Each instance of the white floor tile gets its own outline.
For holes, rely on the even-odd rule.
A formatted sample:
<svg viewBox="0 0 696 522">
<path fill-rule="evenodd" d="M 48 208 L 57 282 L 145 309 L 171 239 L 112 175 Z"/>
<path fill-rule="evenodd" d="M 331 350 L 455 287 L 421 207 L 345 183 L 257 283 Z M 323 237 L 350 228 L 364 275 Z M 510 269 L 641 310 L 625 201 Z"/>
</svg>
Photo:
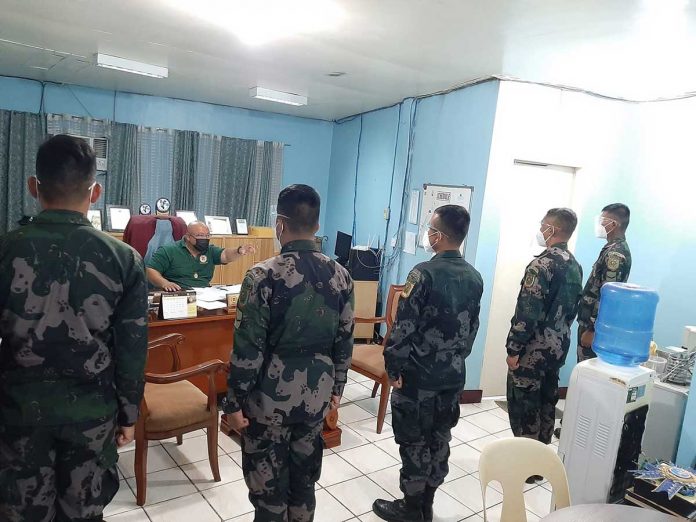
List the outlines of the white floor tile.
<svg viewBox="0 0 696 522">
<path fill-rule="evenodd" d="M 343 424 L 350 424 L 372 418 L 374 418 L 374 415 L 358 406 L 356 403 L 351 403 L 340 406 L 338 413 L 339 421 Z"/>
<path fill-rule="evenodd" d="M 473 440 L 467 443 L 472 447 L 481 452 L 485 446 L 491 442 L 501 440 L 497 436 L 493 435 L 489 435 L 479 439 Z"/>
<path fill-rule="evenodd" d="M 460 417 L 465 417 L 473 414 L 480 413 L 482 410 L 474 404 L 468 403 L 464 404 L 460 404 Z"/>
<path fill-rule="evenodd" d="M 182 445 L 179 446 L 174 443 L 165 443 L 162 445 L 179 466 L 196 462 L 208 459 L 208 447 L 207 436 L 187 439 L 184 439 Z"/>
<path fill-rule="evenodd" d="M 483 503 L 479 481 L 471 475 L 469 475 L 445 484 L 440 488 L 445 492 L 474 512 L 479 512 L 483 510 Z M 503 501 L 503 495 L 489 487 L 487 490 L 487 506 L 493 506 Z"/>
<path fill-rule="evenodd" d="M 355 515 L 361 515 L 371 511 L 374 500 L 378 498 L 390 500 L 394 499 L 390 494 L 367 477 L 363 476 L 355 479 L 326 488 L 327 491 L 346 507 Z"/>
<path fill-rule="evenodd" d="M 197 522 L 219 522 L 221 519 L 199 492 L 195 494 L 168 501 L 152 506 L 144 508 L 152 522 L 189 522 L 194 519 Z"/>
<path fill-rule="evenodd" d="M 375 442 L 375 445 L 379 447 L 388 453 L 393 457 L 398 460 L 400 460 L 399 445 L 395 442 L 394 437 L 390 437 L 390 438 L 382 440 Z"/>
<path fill-rule="evenodd" d="M 238 481 L 208 489 L 202 492 L 203 495 L 216 511 L 224 520 L 236 517 L 253 511 L 254 509 L 248 498 L 248 489 L 244 481 Z"/>
<path fill-rule="evenodd" d="M 361 522 L 383 522 L 383 520 L 371 511 L 367 513 L 360 516 L 358 520 Z"/>
<path fill-rule="evenodd" d="M 148 447 L 147 464 L 147 473 L 160 471 L 177 467 L 176 463 L 165 450 L 161 445 Z M 134 468 L 135 452 L 131 451 L 119 455 L 118 467 L 122 473 L 124 478 L 128 479 L 135 476 Z"/>
<path fill-rule="evenodd" d="M 379 410 L 380 395 L 379 394 L 374 398 L 369 398 L 354 402 L 356 404 L 373 415 L 377 417 Z M 386 413 L 391 413 L 391 406 L 389 398 L 388 400 L 386 409 Z"/>
<path fill-rule="evenodd" d="M 135 497 L 133 493 L 125 480 L 120 480 L 118 492 L 114 498 L 104 510 L 104 516 L 107 517 L 119 514 L 137 508 Z"/>
<path fill-rule="evenodd" d="M 452 436 L 463 442 L 467 442 L 481 438 L 489 435 L 489 432 L 482 428 L 473 424 L 469 420 L 474 416 L 469 416 L 464 419 L 460 419 L 455 427 L 451 429 Z M 479 411 L 477 415 L 483 413 Z"/>
<path fill-rule="evenodd" d="M 502 514 L 502 509 L 503 505 L 502 503 L 487 509 L 487 522 L 499 522 Z M 526 510 L 526 522 L 535 522 L 539 520 L 537 516 L 530 512 Z M 523 520 L 519 522 L 524 522 Z"/>
<path fill-rule="evenodd" d="M 377 428 L 377 423 L 376 418 L 371 418 L 366 420 L 353 423 L 348 426 L 357 433 L 371 442 L 376 442 L 376 441 L 385 439 L 395 436 L 391 425 L 385 422 L 382 427 L 382 431 L 379 435 L 376 430 Z"/>
<path fill-rule="evenodd" d="M 438 489 L 435 498 L 433 506 L 433 522 L 456 522 L 472 515 L 474 512 L 441 489 Z"/>
<path fill-rule="evenodd" d="M 219 465 L 221 482 L 214 482 L 211 468 L 208 460 L 185 465 L 181 467 L 184 472 L 199 490 L 209 489 L 213 487 L 243 479 L 243 473 L 241 467 L 228 455 L 219 456 Z"/>
<path fill-rule="evenodd" d="M 498 407 L 488 410 L 490 413 L 505 421 L 509 421 L 509 416 L 508 412 L 499 407 Z"/>
<path fill-rule="evenodd" d="M 359 401 L 360 400 L 366 399 L 371 397 L 371 390 L 359 383 L 354 383 L 352 384 L 347 384 L 344 388 L 342 399 L 342 403 Z"/>
<path fill-rule="evenodd" d="M 231 453 L 236 452 L 241 450 L 241 445 L 237 438 L 228 436 L 222 433 L 219 433 L 218 444 L 224 451 L 226 453 Z"/>
<path fill-rule="evenodd" d="M 484 520 L 482 516 L 478 514 L 475 514 L 471 516 L 466 518 L 463 522 L 483 522 Z"/>
<path fill-rule="evenodd" d="M 333 448 L 333 451 L 340 454 L 342 452 L 356 447 L 364 445 L 370 442 L 365 438 L 347 426 L 342 426 L 341 445 L 337 447 Z"/>
<path fill-rule="evenodd" d="M 368 474 L 394 465 L 400 462 L 381 449 L 373 444 L 363 446 L 341 452 L 340 456 L 364 474 Z"/>
<path fill-rule="evenodd" d="M 445 482 L 449 482 L 470 474 L 457 466 L 450 461 L 449 464 L 449 472 L 445 478 Z"/>
<path fill-rule="evenodd" d="M 491 434 L 511 428 L 509 422 L 503 420 L 488 411 L 483 412 L 467 417 L 467 421 L 485 430 Z"/>
<path fill-rule="evenodd" d="M 374 472 L 368 475 L 371 480 L 375 482 L 394 497 L 397 498 L 401 498 L 403 494 L 400 489 L 399 483 L 401 466 L 400 464 Z"/>
<path fill-rule="evenodd" d="M 539 517 L 547 516 L 550 512 L 552 493 L 548 490 L 542 487 L 536 487 L 525 493 L 525 502 L 527 510 L 532 512 Z"/>
<path fill-rule="evenodd" d="M 350 378 L 353 382 L 357 382 L 359 383 L 368 381 L 372 383 L 373 382 L 370 378 L 366 377 L 361 374 L 358 373 L 353 370 L 349 370 L 347 375 L 348 375 L 349 380 Z"/>
<path fill-rule="evenodd" d="M 150 522 L 150 519 L 142 508 L 138 508 L 118 515 L 110 516 L 104 520 L 107 522 Z"/>
<path fill-rule="evenodd" d="M 476 403 L 476 406 L 480 409 L 484 411 L 486 411 L 498 407 L 496 403 L 496 399 L 485 399 L 480 402 L 481 403 Z"/>
<path fill-rule="evenodd" d="M 500 439 L 505 438 L 514 438 L 514 434 L 511 429 L 507 429 L 500 432 L 495 433 L 495 436 Z"/>
<path fill-rule="evenodd" d="M 148 506 L 183 496 L 194 494 L 197 490 L 180 468 L 175 468 L 147 474 L 147 483 L 146 506 Z M 135 478 L 130 478 L 128 482 L 132 489 L 136 491 L 136 483 Z"/>
<path fill-rule="evenodd" d="M 251 512 L 228 520 L 225 522 L 254 522 L 255 514 L 254 512 Z"/>
<path fill-rule="evenodd" d="M 391 413 L 387 413 L 385 416 L 385 423 L 393 426 L 392 415 Z"/>
<path fill-rule="evenodd" d="M 467 472 L 470 473 L 477 471 L 479 466 L 480 452 L 464 443 L 463 445 L 457 446 L 451 449 L 450 462 Z"/>
<path fill-rule="evenodd" d="M 362 473 L 343 459 L 337 454 L 333 454 L 323 459 L 321 476 L 318 483 L 321 487 L 326 487 L 355 478 L 361 475 Z"/>
<path fill-rule="evenodd" d="M 329 494 L 326 490 L 321 490 L 316 493 L 316 499 L 315 522 L 340 522 L 349 520 L 353 518 L 354 514 L 352 513 L 335 498 Z"/>
</svg>

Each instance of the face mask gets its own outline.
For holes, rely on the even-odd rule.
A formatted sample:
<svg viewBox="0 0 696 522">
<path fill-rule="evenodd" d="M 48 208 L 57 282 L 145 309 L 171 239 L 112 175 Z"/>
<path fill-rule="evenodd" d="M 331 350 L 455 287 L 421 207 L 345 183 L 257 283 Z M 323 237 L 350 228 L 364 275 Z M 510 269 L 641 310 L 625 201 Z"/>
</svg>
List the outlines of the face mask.
<svg viewBox="0 0 696 522">
<path fill-rule="evenodd" d="M 422 238 L 422 244 L 424 249 L 426 253 L 434 253 L 434 247 L 433 249 L 434 244 L 431 243 L 429 232 L 429 229 L 425 228 Z M 438 239 L 435 243 L 436 245 L 439 240 L 439 239 Z"/>
<path fill-rule="evenodd" d="M 202 254 L 204 254 L 208 251 L 210 240 L 208 239 L 195 239 L 195 246 L 196 250 Z"/>
<path fill-rule="evenodd" d="M 276 251 L 280 251 L 282 248 L 281 238 L 284 231 L 284 225 L 281 220 L 280 222 L 276 223 L 275 232 L 275 236 L 274 240 Z M 278 226 L 278 225 L 280 225 L 280 231 Z"/>
<path fill-rule="evenodd" d="M 546 248 L 547 246 L 547 240 L 550 239 L 553 235 L 549 236 L 549 239 L 545 238 L 545 232 L 547 231 L 541 232 L 543 231 L 539 230 L 536 233 L 536 243 L 540 246 Z M 549 227 L 545 230 L 548 230 L 553 227 Z"/>
<path fill-rule="evenodd" d="M 607 239 L 608 234 L 606 229 L 602 222 L 603 222 L 603 218 L 602 216 L 598 216 L 598 217 L 595 224 L 595 234 L 597 238 L 603 239 Z"/>
</svg>

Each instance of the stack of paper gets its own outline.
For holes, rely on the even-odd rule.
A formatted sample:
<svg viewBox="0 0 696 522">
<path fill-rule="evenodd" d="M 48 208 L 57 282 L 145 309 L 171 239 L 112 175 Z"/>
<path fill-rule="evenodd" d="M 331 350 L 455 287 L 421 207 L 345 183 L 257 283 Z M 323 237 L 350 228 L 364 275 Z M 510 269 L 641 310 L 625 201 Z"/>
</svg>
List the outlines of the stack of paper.
<svg viewBox="0 0 696 522">
<path fill-rule="evenodd" d="M 206 302 L 225 301 L 226 299 L 227 292 L 224 291 L 218 288 L 210 287 L 204 288 L 195 288 L 197 300 L 200 304 L 201 301 Z"/>
</svg>

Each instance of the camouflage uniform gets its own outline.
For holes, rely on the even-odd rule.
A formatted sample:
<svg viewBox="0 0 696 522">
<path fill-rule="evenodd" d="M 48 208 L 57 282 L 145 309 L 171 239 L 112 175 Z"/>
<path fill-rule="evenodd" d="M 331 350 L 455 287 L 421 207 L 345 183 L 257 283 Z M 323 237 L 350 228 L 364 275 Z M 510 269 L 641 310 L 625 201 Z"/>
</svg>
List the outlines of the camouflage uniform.
<svg viewBox="0 0 696 522">
<path fill-rule="evenodd" d="M 584 347 L 579 343 L 583 334 L 588 331 L 593 331 L 599 308 L 599 300 L 601 287 L 607 282 L 627 282 L 630 273 L 632 260 L 630 251 L 625 238 L 618 238 L 606 244 L 602 249 L 583 290 L 578 309 L 578 345 L 577 354 L 578 362 L 597 357 L 591 347 Z"/>
<path fill-rule="evenodd" d="M 104 506 L 114 497 L 119 485 L 116 464 L 115 430 L 117 425 L 127 426 L 135 424 L 143 389 L 143 373 L 147 347 L 147 296 L 143 262 L 139 255 L 124 243 L 96 230 L 81 213 L 54 210 L 43 212 L 30 223 L 0 239 L 0 521 L 100 520 Z"/>
<path fill-rule="evenodd" d="M 565 361 L 570 345 L 570 327 L 577 314 L 578 301 L 582 286 L 582 269 L 568 249 L 567 243 L 559 243 L 548 248 L 527 266 L 518 299 L 506 345 L 508 356 L 519 356 L 519 368 L 508 372 L 507 385 L 508 412 L 513 433 L 517 436 L 529 437 L 547 444 L 551 442 L 555 418 L 555 407 L 558 400 L 558 385 L 559 371 Z"/>
<path fill-rule="evenodd" d="M 470 353 L 478 330 L 480 303 L 483 287 L 481 275 L 455 251 L 446 251 L 434 256 L 432 260 L 418 265 L 411 271 L 398 306 L 396 321 L 384 351 L 387 372 L 392 381 L 402 377 L 403 387 L 393 391 L 391 401 L 395 440 L 399 444 L 402 463 L 400 486 L 406 497 L 418 498 L 429 488 L 436 488 L 442 484 L 448 472 L 449 445 L 452 429 L 459 420 L 459 396 L 465 384 L 465 359 Z"/>
<path fill-rule="evenodd" d="M 323 444 L 321 433 L 332 395 L 342 395 L 351 359 L 353 342 L 353 282 L 345 269 L 319 252 L 312 241 L 296 241 L 284 245 L 280 255 L 254 266 L 246 275 L 238 303 L 232 362 L 224 411 L 229 414 L 241 410 L 251 423 L 243 432 L 242 443 L 244 476 L 250 491 L 249 497 L 256 510 L 255 521 L 312 521 L 315 507 L 314 485 L 320 475 Z"/>
</svg>

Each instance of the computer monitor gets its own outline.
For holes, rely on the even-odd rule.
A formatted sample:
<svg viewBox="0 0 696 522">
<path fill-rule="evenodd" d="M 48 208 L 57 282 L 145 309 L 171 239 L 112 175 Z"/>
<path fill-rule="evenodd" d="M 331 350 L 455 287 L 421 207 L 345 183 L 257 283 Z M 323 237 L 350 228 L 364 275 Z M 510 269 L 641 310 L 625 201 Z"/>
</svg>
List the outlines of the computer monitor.
<svg viewBox="0 0 696 522">
<path fill-rule="evenodd" d="M 338 259 L 346 262 L 349 258 L 352 245 L 352 236 L 342 232 L 338 231 L 337 234 L 334 254 L 335 254 Z"/>
</svg>

